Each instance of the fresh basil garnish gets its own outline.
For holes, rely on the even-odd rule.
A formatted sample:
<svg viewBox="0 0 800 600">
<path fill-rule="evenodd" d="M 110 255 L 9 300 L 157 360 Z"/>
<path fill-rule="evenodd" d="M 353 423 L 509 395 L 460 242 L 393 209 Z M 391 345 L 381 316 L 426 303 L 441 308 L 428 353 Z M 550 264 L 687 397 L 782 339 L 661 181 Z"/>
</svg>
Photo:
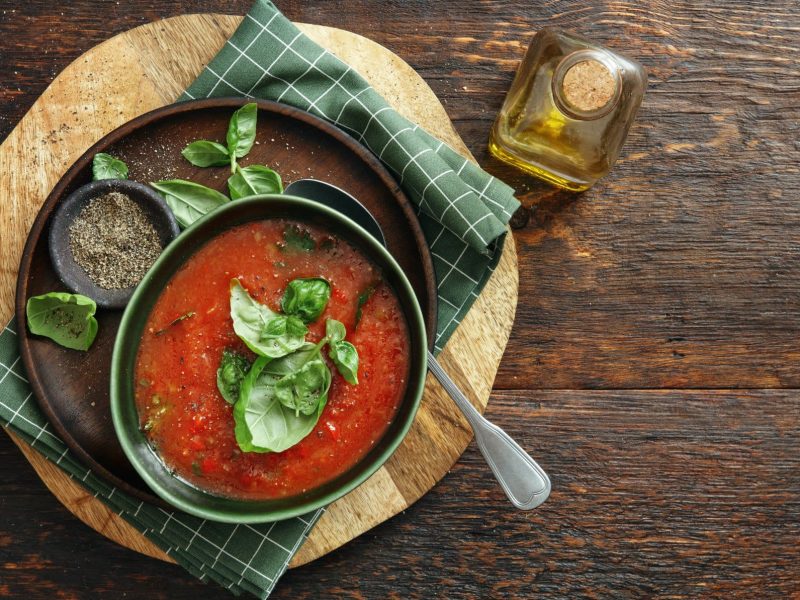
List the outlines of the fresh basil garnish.
<svg viewBox="0 0 800 600">
<path fill-rule="evenodd" d="M 230 157 L 231 172 L 235 174 L 236 158 L 246 157 L 253 145 L 255 140 L 257 120 L 257 105 L 254 103 L 249 103 L 236 110 L 230 120 L 226 138 L 227 146 Z"/>
<path fill-rule="evenodd" d="M 344 325 L 339 321 L 329 318 L 326 322 L 326 338 L 329 348 L 329 356 L 339 372 L 347 382 L 357 386 L 358 383 L 357 374 L 359 362 L 358 354 L 356 349 L 350 342 L 344 341 L 346 330 Z"/>
<path fill-rule="evenodd" d="M 94 316 L 96 309 L 96 303 L 89 298 L 79 294 L 71 294 L 59 292 L 52 292 L 46 294 L 29 298 L 26 305 L 27 322 L 31 333 L 44 336 L 67 348 L 85 351 L 89 349 L 95 338 L 98 330 L 98 323 Z"/>
<path fill-rule="evenodd" d="M 300 316 L 315 313 L 314 320 L 323 311 L 330 295 L 330 285 L 322 278 L 293 280 L 288 286 L 282 303 L 284 311 L 296 314 L 277 314 L 254 300 L 236 278 L 231 281 L 231 314 L 236 334 L 259 356 L 246 373 L 246 366 L 224 353 L 217 376 L 218 388 L 227 402 L 234 402 L 235 437 L 241 450 L 247 452 L 281 452 L 298 443 L 313 430 L 325 406 L 332 379 L 331 371 L 320 353 L 328 345 L 329 356 L 339 372 L 348 383 L 357 384 L 358 354 L 354 346 L 345 340 L 346 330 L 342 323 L 333 319 L 326 320 L 325 336 L 315 344 L 304 341 L 307 329 Z"/>
<path fill-rule="evenodd" d="M 330 344 L 329 356 L 334 363 L 339 372 L 347 382 L 354 385 L 358 385 L 358 380 L 357 375 L 358 371 L 359 359 L 356 348 L 349 341 L 341 341 L 337 343 Z"/>
<path fill-rule="evenodd" d="M 296 225 L 288 225 L 283 232 L 284 242 L 280 247 L 285 251 L 302 252 L 312 252 L 316 247 L 316 242 L 312 237 L 309 231 Z"/>
<path fill-rule="evenodd" d="M 334 344 L 342 341 L 346 335 L 346 330 L 344 325 L 340 321 L 333 319 L 327 319 L 326 324 L 326 337 L 328 338 L 329 342 Z"/>
<path fill-rule="evenodd" d="M 92 168 L 93 180 L 114 179 L 127 179 L 128 175 L 128 166 L 121 160 L 117 159 L 110 155 L 105 153 L 98 153 L 93 157 Z"/>
<path fill-rule="evenodd" d="M 298 443 L 313 430 L 327 402 L 327 395 L 330 384 L 330 373 L 326 367 L 327 377 L 316 367 L 309 367 L 304 376 L 292 375 L 301 371 L 318 358 L 319 349 L 308 342 L 299 350 L 287 356 L 271 361 L 265 357 L 258 357 L 242 383 L 239 399 L 234 407 L 235 436 L 241 450 L 247 452 L 282 452 Z M 298 379 L 306 376 L 313 377 L 313 383 L 302 385 L 297 396 L 304 398 L 297 401 L 297 406 L 290 407 L 283 404 L 280 400 L 296 393 L 293 388 L 299 384 Z M 322 377 L 321 385 L 317 385 L 319 377 Z"/>
<path fill-rule="evenodd" d="M 330 370 L 318 355 L 304 364 L 299 370 L 286 374 L 275 383 L 275 393 L 279 402 L 286 407 L 295 411 L 296 417 L 300 414 L 310 415 L 317 411 L 323 395 L 326 394 L 331 384 L 331 375 Z"/>
<path fill-rule="evenodd" d="M 230 201 L 227 197 L 214 189 L 189 181 L 176 179 L 156 182 L 149 184 L 162 195 L 181 226 L 185 228 L 206 214 Z"/>
<path fill-rule="evenodd" d="M 323 278 L 294 279 L 287 285 L 281 303 L 281 307 L 284 313 L 298 316 L 303 322 L 308 323 L 315 321 L 325 309 L 330 298 L 331 292 L 330 284 Z"/>
<path fill-rule="evenodd" d="M 364 306 L 375 292 L 376 286 L 378 284 L 370 284 L 359 296 L 357 302 L 357 309 L 356 311 L 354 328 L 358 328 L 357 327 L 363 315 L 363 308 Z"/>
<path fill-rule="evenodd" d="M 286 355 L 300 347 L 305 340 L 305 336 L 308 331 L 305 325 L 298 317 L 286 315 L 277 315 L 266 324 L 259 340 L 262 348 L 266 348 L 262 354 L 275 358 Z"/>
<path fill-rule="evenodd" d="M 238 401 L 241 384 L 251 366 L 250 361 L 242 355 L 224 348 L 220 365 L 217 371 L 217 386 L 223 398 L 230 404 L 234 404 Z"/>
<path fill-rule="evenodd" d="M 229 164 L 230 158 L 228 150 L 225 146 L 216 142 L 204 140 L 201 140 L 190 143 L 185 147 L 181 154 L 193 165 L 200 167 L 223 166 Z"/>
<path fill-rule="evenodd" d="M 283 192 L 283 185 L 279 174 L 266 166 L 260 165 L 251 165 L 243 168 L 236 164 L 234 173 L 228 180 L 228 189 L 232 200 L 236 200 L 244 197 L 261 194 L 279 194 Z"/>
<path fill-rule="evenodd" d="M 301 347 L 305 342 L 306 327 L 299 319 L 277 314 L 267 307 L 255 301 L 237 279 L 232 279 L 230 286 L 230 309 L 235 333 L 256 354 L 271 358 L 279 358 Z"/>
</svg>

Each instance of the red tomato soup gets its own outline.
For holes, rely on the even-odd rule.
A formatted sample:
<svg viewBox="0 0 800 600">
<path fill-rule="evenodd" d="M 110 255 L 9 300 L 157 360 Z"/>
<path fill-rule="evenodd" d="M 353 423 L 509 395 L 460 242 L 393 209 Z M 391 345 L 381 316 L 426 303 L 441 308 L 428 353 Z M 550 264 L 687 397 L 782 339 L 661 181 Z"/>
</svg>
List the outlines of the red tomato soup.
<svg viewBox="0 0 800 600">
<path fill-rule="evenodd" d="M 160 295 L 148 319 L 137 356 L 135 379 L 135 398 L 143 431 L 166 465 L 180 477 L 202 489 L 221 496 L 246 499 L 269 499 L 296 495 L 327 482 L 351 468 L 380 439 L 397 410 L 405 392 L 409 371 L 409 333 L 398 299 L 375 265 L 349 244 L 313 227 L 277 219 L 241 225 L 209 241 L 174 275 Z M 278 312 L 285 286 L 295 278 L 323 277 L 331 283 L 331 297 L 323 314 L 309 326 L 308 341 L 316 342 L 324 336 L 326 318 L 338 319 L 346 326 L 348 339 L 359 353 L 358 385 L 347 384 L 323 351 L 333 376 L 327 403 L 313 431 L 300 442 L 282 453 L 242 452 L 235 441 L 233 407 L 224 400 L 217 388 L 216 375 L 224 348 L 255 358 L 232 330 L 229 284 L 236 277 L 255 300 Z M 356 326 L 359 299 L 369 295 Z M 308 236 L 316 243 L 313 251 L 302 247 Z M 287 230 L 299 234 L 300 243 L 285 236 Z"/>
</svg>

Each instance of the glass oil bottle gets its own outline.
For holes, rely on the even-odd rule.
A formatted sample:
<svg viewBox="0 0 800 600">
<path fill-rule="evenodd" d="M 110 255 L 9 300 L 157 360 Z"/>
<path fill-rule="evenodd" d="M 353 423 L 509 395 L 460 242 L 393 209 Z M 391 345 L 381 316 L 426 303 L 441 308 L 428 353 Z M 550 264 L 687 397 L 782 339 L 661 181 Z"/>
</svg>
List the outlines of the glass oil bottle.
<svg viewBox="0 0 800 600">
<path fill-rule="evenodd" d="M 490 135 L 489 146 L 491 153 L 500 159 L 560 187 L 573 191 L 584 191 L 609 172 L 617 158 L 643 97 L 647 81 L 646 73 L 639 63 L 581 38 L 546 27 L 534 37 L 520 66 Z"/>
</svg>

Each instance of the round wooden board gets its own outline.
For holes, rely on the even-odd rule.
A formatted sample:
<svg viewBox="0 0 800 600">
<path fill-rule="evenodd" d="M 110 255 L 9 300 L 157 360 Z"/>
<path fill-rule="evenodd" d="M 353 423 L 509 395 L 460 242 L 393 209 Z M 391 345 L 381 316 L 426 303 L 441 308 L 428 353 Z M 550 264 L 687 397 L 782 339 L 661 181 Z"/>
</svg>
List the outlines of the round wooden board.
<svg viewBox="0 0 800 600">
<path fill-rule="evenodd" d="M 136 116 L 174 101 L 222 46 L 241 21 L 241 17 L 216 15 L 186 15 L 148 24 L 113 37 L 79 57 L 56 78 L 0 147 L 0 218 L 5 230 L 0 242 L 0 319 L 4 324 L 12 317 L 16 271 L 28 230 L 44 199 L 69 166 L 96 140 Z M 385 466 L 363 485 L 329 507 L 289 566 L 304 564 L 340 546 L 411 505 L 440 480 L 460 456 L 472 437 L 468 426 L 451 401 L 429 375 L 421 409 L 406 440 Z M 442 353 L 440 362 L 480 410 L 484 410 L 512 325 L 517 302 L 518 276 L 514 243 L 507 243 L 499 264 L 490 281 Z M 301 24 L 301 30 L 358 70 L 401 114 L 420 124 L 466 156 L 471 157 L 435 95 L 409 65 L 388 50 L 370 40 L 339 29 Z M 72 513 L 103 535 L 127 547 L 164 560 L 172 560 L 127 523 L 16 437 L 15 441 L 47 486 Z"/>
</svg>

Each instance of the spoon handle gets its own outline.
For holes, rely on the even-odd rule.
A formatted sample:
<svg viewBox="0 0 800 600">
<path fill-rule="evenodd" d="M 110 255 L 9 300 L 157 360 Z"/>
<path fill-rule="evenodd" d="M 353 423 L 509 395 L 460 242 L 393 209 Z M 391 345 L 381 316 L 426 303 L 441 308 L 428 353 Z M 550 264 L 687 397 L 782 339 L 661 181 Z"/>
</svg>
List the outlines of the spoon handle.
<svg viewBox="0 0 800 600">
<path fill-rule="evenodd" d="M 529 510 L 537 507 L 547 499 L 551 490 L 551 483 L 546 473 L 507 433 L 481 415 L 458 388 L 438 363 L 432 353 L 428 352 L 428 368 L 460 409 L 473 429 L 478 447 L 510 501 L 519 509 Z"/>
</svg>

